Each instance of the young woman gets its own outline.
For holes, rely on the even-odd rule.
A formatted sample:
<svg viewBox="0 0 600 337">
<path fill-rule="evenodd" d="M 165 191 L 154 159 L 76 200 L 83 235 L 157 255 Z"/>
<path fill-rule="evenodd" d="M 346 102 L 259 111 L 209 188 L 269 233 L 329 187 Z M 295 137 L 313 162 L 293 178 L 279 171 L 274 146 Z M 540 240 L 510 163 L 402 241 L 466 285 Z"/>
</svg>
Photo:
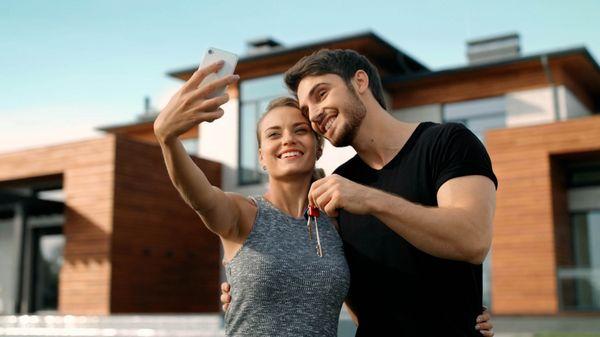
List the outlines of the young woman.
<svg viewBox="0 0 600 337">
<path fill-rule="evenodd" d="M 199 88 L 199 84 L 205 76 L 220 69 L 221 62 L 196 71 L 190 79 L 174 96 L 155 121 L 154 130 L 161 147 L 170 178 L 182 197 L 199 215 L 210 230 L 220 237 L 224 250 L 225 267 L 233 299 L 225 315 L 226 336 L 337 336 L 338 316 L 349 286 L 349 271 L 344 256 L 342 244 L 332 221 L 323 215 L 318 218 L 318 226 L 307 227 L 304 214 L 308 204 L 307 195 L 315 174 L 315 163 L 322 151 L 323 140 L 313 132 L 307 119 L 303 116 L 294 98 L 282 98 L 272 101 L 257 126 L 257 137 L 260 163 L 270 178 L 267 192 L 261 196 L 247 198 L 241 195 L 224 192 L 210 184 L 205 176 L 187 154 L 177 137 L 201 122 L 211 122 L 223 115 L 220 106 L 229 100 L 227 94 L 208 99 L 209 94 L 239 79 L 235 74 Z"/>
</svg>

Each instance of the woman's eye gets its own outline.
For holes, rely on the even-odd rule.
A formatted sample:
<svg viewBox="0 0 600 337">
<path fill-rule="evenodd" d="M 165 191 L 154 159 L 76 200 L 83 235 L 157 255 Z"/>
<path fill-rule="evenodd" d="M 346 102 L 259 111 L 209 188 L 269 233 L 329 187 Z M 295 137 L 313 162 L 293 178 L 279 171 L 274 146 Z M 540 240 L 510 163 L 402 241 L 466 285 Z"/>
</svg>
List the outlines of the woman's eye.
<svg viewBox="0 0 600 337">
<path fill-rule="evenodd" d="M 307 132 L 307 129 L 303 128 L 299 129 L 298 130 L 297 128 L 296 133 L 303 134 Z"/>
<path fill-rule="evenodd" d="M 275 137 L 279 135 L 279 133 L 271 133 L 266 137 L 271 138 Z"/>
</svg>

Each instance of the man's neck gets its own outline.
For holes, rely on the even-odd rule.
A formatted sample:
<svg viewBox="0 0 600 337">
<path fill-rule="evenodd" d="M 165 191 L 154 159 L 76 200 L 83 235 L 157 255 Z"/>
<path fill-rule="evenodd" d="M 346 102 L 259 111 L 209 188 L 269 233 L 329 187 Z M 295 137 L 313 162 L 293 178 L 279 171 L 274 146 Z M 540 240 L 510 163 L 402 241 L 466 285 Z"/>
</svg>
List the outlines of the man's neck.
<svg viewBox="0 0 600 337">
<path fill-rule="evenodd" d="M 418 125 L 417 123 L 407 123 L 397 120 L 388 112 L 376 103 L 376 106 L 367 107 L 367 111 L 354 139 L 352 145 L 357 152 L 359 156 L 366 164 L 374 169 L 381 169 L 397 155 L 406 143 Z"/>
</svg>

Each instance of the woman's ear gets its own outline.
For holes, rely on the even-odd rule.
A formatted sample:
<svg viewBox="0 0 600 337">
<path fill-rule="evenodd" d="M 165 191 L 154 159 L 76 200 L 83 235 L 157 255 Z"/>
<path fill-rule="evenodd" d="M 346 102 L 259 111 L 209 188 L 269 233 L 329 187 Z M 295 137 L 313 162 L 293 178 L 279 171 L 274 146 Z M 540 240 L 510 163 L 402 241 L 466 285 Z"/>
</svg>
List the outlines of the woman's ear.
<svg viewBox="0 0 600 337">
<path fill-rule="evenodd" d="M 316 159 L 319 160 L 323 153 L 323 149 L 322 147 L 318 147 L 316 153 Z"/>
<path fill-rule="evenodd" d="M 260 165 L 263 169 L 264 170 L 266 170 L 266 168 L 264 164 L 263 163 L 263 157 L 262 152 L 260 147 L 258 150 L 258 157 Z"/>
</svg>

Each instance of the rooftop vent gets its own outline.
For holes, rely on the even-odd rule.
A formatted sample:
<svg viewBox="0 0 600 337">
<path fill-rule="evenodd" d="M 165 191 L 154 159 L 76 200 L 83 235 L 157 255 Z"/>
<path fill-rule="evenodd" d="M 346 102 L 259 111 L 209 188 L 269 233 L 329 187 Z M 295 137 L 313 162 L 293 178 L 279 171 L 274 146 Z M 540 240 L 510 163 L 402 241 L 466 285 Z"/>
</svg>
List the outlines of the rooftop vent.
<svg viewBox="0 0 600 337">
<path fill-rule="evenodd" d="M 150 97 L 146 96 L 145 98 L 144 96 L 144 111 L 139 115 L 138 116 L 138 120 L 141 121 L 151 120 L 155 119 L 158 114 L 158 110 L 157 112 L 151 105 Z"/>
<path fill-rule="evenodd" d="M 272 51 L 283 48 L 283 45 L 279 42 L 270 37 L 263 37 L 265 38 L 260 38 L 247 41 L 247 53 L 250 55 L 254 55 Z"/>
<path fill-rule="evenodd" d="M 513 33 L 487 38 L 467 41 L 467 55 L 469 64 L 480 64 L 515 58 L 519 57 L 521 53 L 520 46 L 520 37 L 517 33 Z"/>
</svg>

